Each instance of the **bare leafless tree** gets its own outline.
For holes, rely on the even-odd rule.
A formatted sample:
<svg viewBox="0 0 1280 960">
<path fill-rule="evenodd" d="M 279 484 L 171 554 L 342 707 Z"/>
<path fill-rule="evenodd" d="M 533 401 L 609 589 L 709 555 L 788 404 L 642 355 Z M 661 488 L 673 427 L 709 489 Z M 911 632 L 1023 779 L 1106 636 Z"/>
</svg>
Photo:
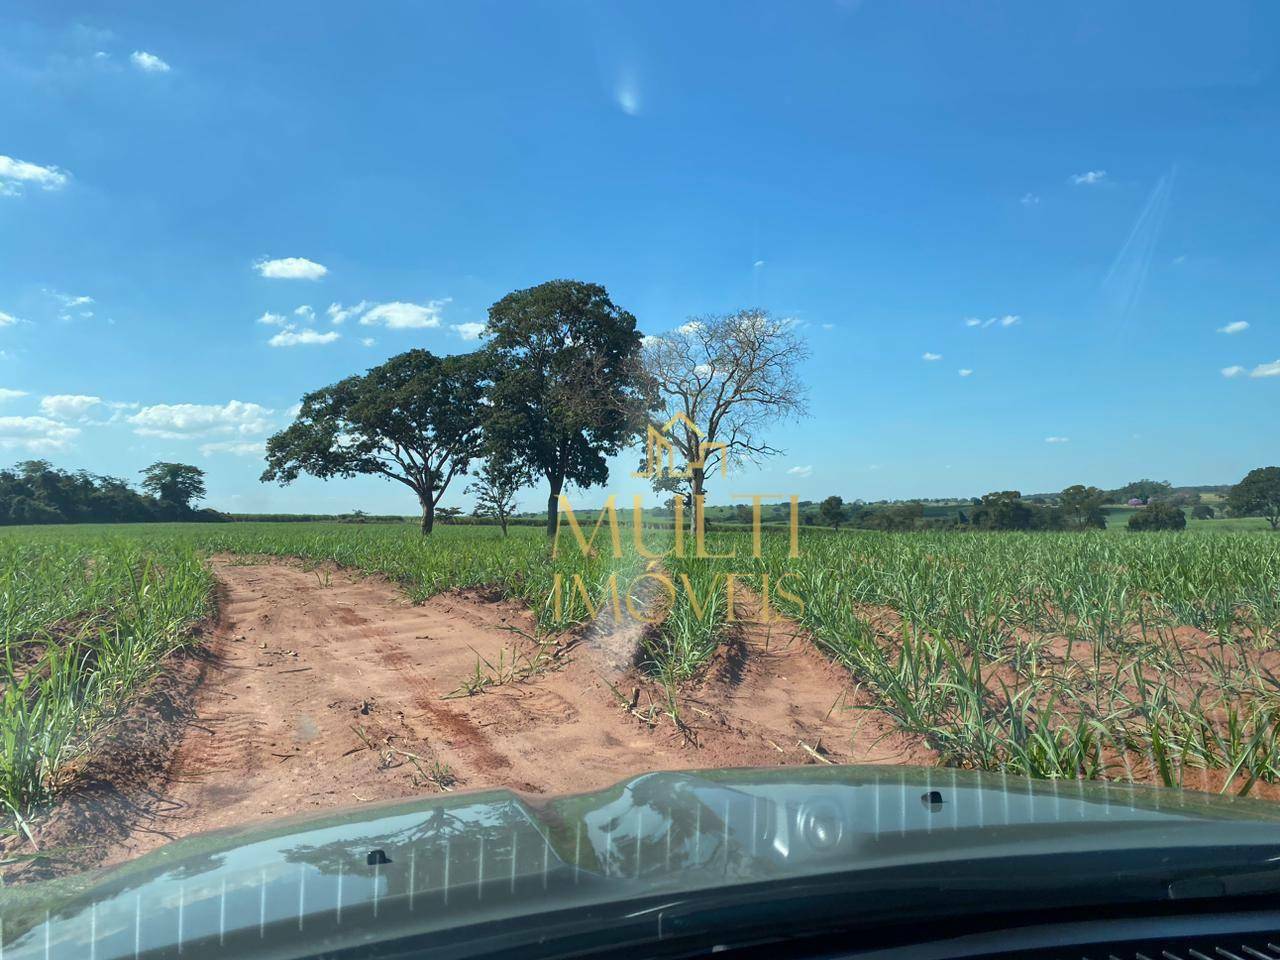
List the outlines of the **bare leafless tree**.
<svg viewBox="0 0 1280 960">
<path fill-rule="evenodd" d="M 697 317 L 662 336 L 645 338 L 644 366 L 657 385 L 661 402 L 658 427 L 671 424 L 667 439 L 683 462 L 689 476 L 677 481 L 655 477 L 655 486 L 684 496 L 692 506 L 704 494 L 707 480 L 727 467 L 760 461 L 783 452 L 764 439 L 769 430 L 807 415 L 806 392 L 797 367 L 809 354 L 807 346 L 795 333 L 793 321 L 774 317 L 759 309 L 746 309 L 729 315 Z"/>
</svg>

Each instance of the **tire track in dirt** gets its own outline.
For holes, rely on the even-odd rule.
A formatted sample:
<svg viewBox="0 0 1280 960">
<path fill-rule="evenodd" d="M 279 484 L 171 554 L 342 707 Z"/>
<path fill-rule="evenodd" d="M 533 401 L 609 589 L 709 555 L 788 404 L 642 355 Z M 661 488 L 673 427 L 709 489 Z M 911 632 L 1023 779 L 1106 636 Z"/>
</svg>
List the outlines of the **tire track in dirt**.
<svg viewBox="0 0 1280 960">
<path fill-rule="evenodd" d="M 505 787 L 537 794 L 594 790 L 634 774 L 660 769 L 814 763 L 802 742 L 839 761 L 928 762 L 918 745 L 893 738 L 887 717 L 841 708 L 859 702 L 845 675 L 821 656 L 796 629 L 743 622 L 725 655 L 679 706 L 691 737 L 662 715 L 647 724 L 617 696 L 630 694 L 639 705 L 660 700 L 660 691 L 637 673 L 617 673 L 586 644 L 570 644 L 553 668 L 521 683 L 493 686 L 474 696 L 451 696 L 477 668 L 478 657 L 493 663 L 531 649 L 532 616 L 517 605 L 454 593 L 413 606 L 393 584 L 336 571 L 316 573 L 283 563 L 246 565 L 221 557 L 213 563 L 220 583 L 220 619 L 165 774 L 138 770 L 139 781 L 118 784 L 131 798 L 130 813 L 94 854 L 99 863 L 125 860 L 179 836 L 316 809 L 427 794 L 442 789 L 428 774 L 447 770 L 459 789 Z"/>
</svg>

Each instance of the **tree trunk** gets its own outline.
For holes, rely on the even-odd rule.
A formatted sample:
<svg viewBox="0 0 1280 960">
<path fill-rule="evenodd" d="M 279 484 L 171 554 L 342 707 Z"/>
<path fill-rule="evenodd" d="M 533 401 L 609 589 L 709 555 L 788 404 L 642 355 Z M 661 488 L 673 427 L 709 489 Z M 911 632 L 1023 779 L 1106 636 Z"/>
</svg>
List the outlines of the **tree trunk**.
<svg viewBox="0 0 1280 960">
<path fill-rule="evenodd" d="M 429 535 L 432 531 L 434 523 L 434 518 L 435 504 L 432 498 L 428 497 L 421 500 L 422 509 L 421 532 L 423 536 Z"/>
<path fill-rule="evenodd" d="M 505 514 L 500 514 L 499 518 L 503 537 L 505 538 L 508 534 L 507 529 L 507 518 Z"/>
<path fill-rule="evenodd" d="M 559 514 L 558 501 L 563 484 L 563 476 L 550 477 L 550 490 L 548 500 L 546 531 L 548 537 L 554 538 L 558 528 L 558 518 Z"/>
<path fill-rule="evenodd" d="M 702 467 L 693 467 L 691 471 L 690 488 L 689 533 L 691 537 L 696 536 L 699 520 L 703 523 L 705 530 L 705 517 L 699 518 L 699 497 L 704 496 L 704 472 Z M 703 511 L 705 514 L 705 503 Z"/>
</svg>

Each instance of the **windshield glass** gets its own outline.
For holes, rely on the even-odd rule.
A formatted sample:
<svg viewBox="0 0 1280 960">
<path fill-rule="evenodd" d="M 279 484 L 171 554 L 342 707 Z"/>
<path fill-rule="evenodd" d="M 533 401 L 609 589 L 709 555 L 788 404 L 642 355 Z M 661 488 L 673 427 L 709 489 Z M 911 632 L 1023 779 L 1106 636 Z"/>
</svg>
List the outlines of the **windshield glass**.
<svg viewBox="0 0 1280 960">
<path fill-rule="evenodd" d="M 1175 850 L 1267 844 L 1280 782 L 1280 475 L 1271 429 L 1280 389 L 1276 157 L 1280 12 L 1267 3 L 1075 5 L 753 2 L 720 6 L 562 2 L 527 5 L 131 5 L 103 11 L 21 1 L 0 16 L 0 952 L 106 957 L 274 931 L 338 910 L 355 938 L 394 903 L 397 937 L 424 930 L 409 900 L 431 892 L 435 930 L 496 920 L 498 870 L 522 916 L 670 893 L 949 862 L 983 879 L 1000 856 Z M 1104 857 L 1091 863 L 1100 883 L 1131 875 Z"/>
</svg>

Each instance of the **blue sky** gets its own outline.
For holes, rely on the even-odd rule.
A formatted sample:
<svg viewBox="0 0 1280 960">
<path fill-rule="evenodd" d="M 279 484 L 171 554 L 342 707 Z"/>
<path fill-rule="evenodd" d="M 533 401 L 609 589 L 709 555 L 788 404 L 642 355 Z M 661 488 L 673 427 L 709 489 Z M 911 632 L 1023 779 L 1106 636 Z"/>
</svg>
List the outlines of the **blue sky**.
<svg viewBox="0 0 1280 960">
<path fill-rule="evenodd" d="M 1280 408 L 1280 9 L 1271 4 L 777 3 L 479 3 L 354 5 L 345 3 L 75 4 L 11 2 L 0 15 L 0 461 L 42 456 L 59 465 L 132 478 L 155 458 L 194 462 L 208 470 L 211 506 L 244 511 L 414 511 L 408 491 L 377 479 L 261 485 L 261 444 L 302 394 L 413 346 L 443 353 L 472 349 L 489 304 L 510 290 L 561 276 L 600 282 L 654 334 L 699 314 L 756 305 L 795 319 L 810 345 L 811 418 L 774 436 L 786 455 L 711 493 L 768 490 L 869 499 L 1053 490 L 1077 481 L 1111 486 L 1145 475 L 1181 483 L 1229 482 L 1275 458 L 1275 411 Z M 631 455 L 620 461 L 610 490 L 633 493 Z M 445 503 L 467 504 L 460 483 Z"/>
</svg>

